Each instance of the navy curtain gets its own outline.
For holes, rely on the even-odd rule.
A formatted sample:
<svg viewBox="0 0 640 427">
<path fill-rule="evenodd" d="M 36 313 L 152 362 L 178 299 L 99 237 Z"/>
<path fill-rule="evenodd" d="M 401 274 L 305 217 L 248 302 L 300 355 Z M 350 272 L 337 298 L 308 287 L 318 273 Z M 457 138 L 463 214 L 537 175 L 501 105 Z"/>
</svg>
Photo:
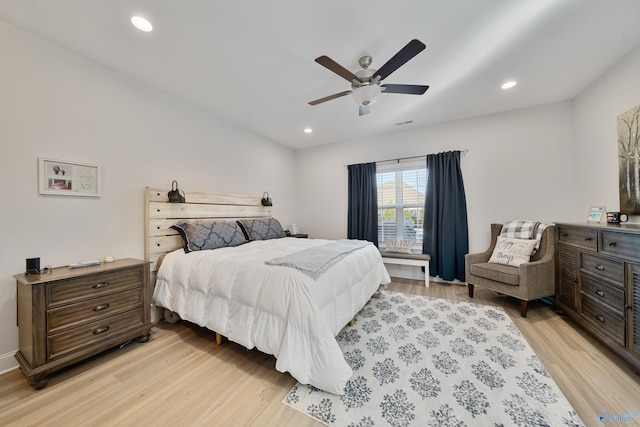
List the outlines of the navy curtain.
<svg viewBox="0 0 640 427">
<path fill-rule="evenodd" d="M 347 233 L 349 239 L 353 239 L 366 240 L 378 245 L 377 204 L 376 163 L 366 163 L 362 164 L 348 165 L 348 228 Z"/>
<path fill-rule="evenodd" d="M 430 255 L 430 274 L 449 281 L 456 279 L 465 282 L 465 266 L 464 257 L 468 250 L 468 229 L 466 199 L 462 175 L 460 167 L 460 150 L 428 155 L 426 160 L 427 174 L 427 181 L 424 214 L 424 229 L 423 252 Z"/>
</svg>

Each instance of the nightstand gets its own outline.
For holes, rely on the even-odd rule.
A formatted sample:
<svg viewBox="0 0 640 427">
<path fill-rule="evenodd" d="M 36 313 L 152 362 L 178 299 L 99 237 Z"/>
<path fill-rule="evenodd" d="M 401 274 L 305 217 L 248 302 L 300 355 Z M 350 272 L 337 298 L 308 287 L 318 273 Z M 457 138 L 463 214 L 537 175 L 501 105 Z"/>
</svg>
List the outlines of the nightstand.
<svg viewBox="0 0 640 427">
<path fill-rule="evenodd" d="M 31 275 L 19 274 L 13 276 L 17 281 L 19 349 L 15 356 L 31 385 L 38 390 L 45 387 L 48 381 L 48 375 L 65 367 L 135 338 L 142 342 L 148 341 L 151 327 L 150 316 L 151 293 L 149 277 L 149 262 L 135 259 L 123 259 L 101 265 L 72 269 L 67 267 L 54 268 L 51 272 Z"/>
</svg>

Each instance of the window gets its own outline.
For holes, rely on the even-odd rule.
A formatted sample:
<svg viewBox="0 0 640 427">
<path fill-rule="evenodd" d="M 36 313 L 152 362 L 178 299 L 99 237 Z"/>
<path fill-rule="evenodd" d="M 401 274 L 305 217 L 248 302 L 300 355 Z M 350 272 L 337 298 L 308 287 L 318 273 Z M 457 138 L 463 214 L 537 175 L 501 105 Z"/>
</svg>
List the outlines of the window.
<svg viewBox="0 0 640 427">
<path fill-rule="evenodd" d="M 414 246 L 422 247 L 423 235 L 424 211 L 426 180 L 426 163 L 424 159 L 417 160 L 413 159 L 408 161 L 381 162 L 376 164 L 376 169 L 378 208 L 378 235 L 379 243 L 383 245 L 386 239 L 412 239 Z"/>
</svg>

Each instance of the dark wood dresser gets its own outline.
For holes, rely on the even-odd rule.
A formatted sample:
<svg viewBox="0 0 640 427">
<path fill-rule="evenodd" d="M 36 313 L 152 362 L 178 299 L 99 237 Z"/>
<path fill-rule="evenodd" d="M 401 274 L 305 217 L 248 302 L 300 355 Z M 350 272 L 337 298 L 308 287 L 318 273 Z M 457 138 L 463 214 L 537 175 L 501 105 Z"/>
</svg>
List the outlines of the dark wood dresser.
<svg viewBox="0 0 640 427">
<path fill-rule="evenodd" d="M 640 224 L 587 224 L 557 223 L 557 279 L 556 302 L 559 308 L 632 365 L 636 371 L 640 373 Z"/>
<path fill-rule="evenodd" d="M 47 385 L 48 374 L 135 338 L 143 342 L 148 341 L 151 327 L 150 316 L 151 293 L 149 277 L 149 262 L 133 259 L 122 259 L 94 266 L 72 269 L 65 267 L 56 268 L 49 272 L 32 275 L 19 274 L 14 276 L 17 281 L 17 291 L 19 338 L 19 350 L 15 356 L 32 386 L 39 389 Z"/>
</svg>

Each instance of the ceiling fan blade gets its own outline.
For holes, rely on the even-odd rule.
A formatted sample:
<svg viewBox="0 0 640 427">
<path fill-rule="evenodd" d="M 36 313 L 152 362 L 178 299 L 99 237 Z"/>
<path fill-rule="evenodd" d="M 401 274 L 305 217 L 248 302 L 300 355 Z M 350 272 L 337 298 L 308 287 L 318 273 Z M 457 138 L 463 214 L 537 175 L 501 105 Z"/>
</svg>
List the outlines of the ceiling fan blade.
<svg viewBox="0 0 640 427">
<path fill-rule="evenodd" d="M 381 80 L 384 79 L 423 50 L 425 49 L 426 45 L 417 39 L 413 39 L 398 52 L 388 61 L 373 74 L 372 78 L 379 76 Z"/>
<path fill-rule="evenodd" d="M 417 95 L 421 95 L 425 93 L 429 87 L 428 85 L 417 85 L 395 84 L 386 84 L 381 86 L 383 94 L 384 93 L 412 94 Z"/>
<path fill-rule="evenodd" d="M 363 116 L 364 115 L 369 114 L 370 110 L 370 106 L 368 105 L 359 105 L 359 116 Z"/>
<path fill-rule="evenodd" d="M 350 91 L 346 91 L 338 93 L 325 97 L 309 102 L 310 105 L 315 105 L 331 100 L 347 95 L 352 93 L 351 89 Z"/>
<path fill-rule="evenodd" d="M 354 80 L 360 81 L 360 79 L 354 74 L 333 60 L 327 56 L 323 55 L 315 59 L 315 62 L 325 67 L 331 71 L 342 77 L 346 80 L 350 82 Z"/>
</svg>

